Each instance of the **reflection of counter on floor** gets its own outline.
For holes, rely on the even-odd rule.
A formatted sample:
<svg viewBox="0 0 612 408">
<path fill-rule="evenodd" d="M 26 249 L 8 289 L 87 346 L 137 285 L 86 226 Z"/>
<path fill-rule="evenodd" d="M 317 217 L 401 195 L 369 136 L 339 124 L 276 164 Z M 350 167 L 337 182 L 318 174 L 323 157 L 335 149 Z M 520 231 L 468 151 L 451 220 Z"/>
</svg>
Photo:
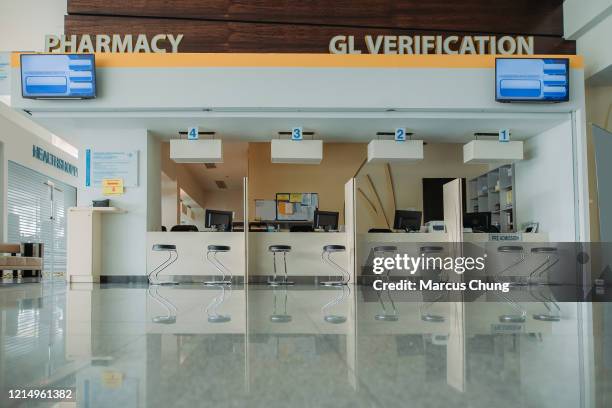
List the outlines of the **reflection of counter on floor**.
<svg viewBox="0 0 612 408">
<path fill-rule="evenodd" d="M 147 297 L 147 333 L 213 334 L 225 333 L 246 334 L 246 295 L 244 287 L 240 285 L 209 287 L 197 284 L 196 285 L 164 286 L 157 287 L 157 292 L 152 293 L 150 287 Z M 171 324 L 160 324 L 153 321 L 156 316 L 165 316 L 169 314 L 176 316 L 176 321 Z M 227 322 L 219 323 L 210 322 L 207 317 L 216 313 L 231 318 Z M 169 302 L 171 307 L 170 314 L 162 302 Z"/>
<path fill-rule="evenodd" d="M 333 244 L 346 246 L 346 232 L 249 232 L 249 276 L 267 276 L 273 274 L 273 255 L 268 249 L 270 245 L 289 245 L 293 248 L 287 255 L 287 267 L 289 276 L 318 276 L 339 275 L 336 271 L 322 261 L 321 257 L 323 246 Z M 348 265 L 347 251 L 333 254 L 333 260 L 346 269 Z M 277 256 L 277 272 L 280 276 L 284 273 L 282 265 L 282 256 Z"/>
<path fill-rule="evenodd" d="M 178 258 L 176 262 L 168 267 L 161 275 L 197 275 L 201 276 L 212 275 L 220 275 L 210 262 L 206 261 L 206 253 L 208 245 L 226 245 L 231 247 L 231 251 L 227 253 L 219 253 L 218 258 L 231 272 L 233 276 L 245 276 L 245 267 L 244 232 L 147 232 L 147 273 L 167 259 L 167 252 L 156 252 L 151 249 L 154 244 L 171 244 L 177 246 Z"/>
</svg>

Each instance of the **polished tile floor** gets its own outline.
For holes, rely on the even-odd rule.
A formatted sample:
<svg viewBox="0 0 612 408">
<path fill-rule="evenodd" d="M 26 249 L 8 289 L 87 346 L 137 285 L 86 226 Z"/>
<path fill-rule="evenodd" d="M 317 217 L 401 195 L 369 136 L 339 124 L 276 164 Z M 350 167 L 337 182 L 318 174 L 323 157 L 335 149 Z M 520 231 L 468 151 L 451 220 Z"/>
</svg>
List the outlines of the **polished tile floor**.
<svg viewBox="0 0 612 408">
<path fill-rule="evenodd" d="M 407 299 L 392 293 L 378 293 L 364 287 L 328 288 L 299 285 L 285 289 L 262 286 L 205 287 L 197 284 L 163 287 L 116 285 L 72 285 L 44 283 L 0 285 L 0 406 L 21 406 L 6 397 L 11 389 L 44 387 L 77 389 L 77 407 L 458 407 L 473 408 L 610 407 L 612 352 L 610 304 L 597 305 L 595 313 L 603 316 L 594 329 L 591 320 L 595 310 L 589 304 L 559 303 L 558 321 L 535 320 L 532 315 L 546 313 L 546 306 L 537 302 L 519 304 L 518 310 L 507 303 L 477 302 L 471 303 L 437 302 Z M 525 323 L 501 323 L 499 316 L 516 313 L 520 308 L 526 315 Z M 24 406 L 53 406 L 27 400 Z"/>
</svg>

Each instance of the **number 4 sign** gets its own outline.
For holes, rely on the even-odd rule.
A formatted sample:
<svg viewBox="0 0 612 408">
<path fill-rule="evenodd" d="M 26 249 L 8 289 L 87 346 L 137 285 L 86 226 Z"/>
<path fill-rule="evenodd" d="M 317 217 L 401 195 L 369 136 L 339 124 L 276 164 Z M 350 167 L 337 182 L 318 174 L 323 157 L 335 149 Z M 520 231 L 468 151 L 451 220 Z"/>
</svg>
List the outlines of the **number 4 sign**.
<svg viewBox="0 0 612 408">
<path fill-rule="evenodd" d="M 188 128 L 187 136 L 188 140 L 197 140 L 199 137 L 199 131 L 198 127 L 192 127 Z"/>
</svg>

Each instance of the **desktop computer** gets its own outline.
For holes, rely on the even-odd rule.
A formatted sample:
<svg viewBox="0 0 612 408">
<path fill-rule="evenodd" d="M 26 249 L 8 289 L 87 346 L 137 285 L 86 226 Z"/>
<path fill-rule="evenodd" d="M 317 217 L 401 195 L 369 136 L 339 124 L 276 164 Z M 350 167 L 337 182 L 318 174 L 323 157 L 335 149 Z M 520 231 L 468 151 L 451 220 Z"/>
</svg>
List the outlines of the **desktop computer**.
<svg viewBox="0 0 612 408">
<path fill-rule="evenodd" d="M 324 211 L 315 210 L 314 215 L 314 225 L 315 229 L 323 229 L 326 231 L 334 231 L 338 230 L 339 214 L 338 212 Z"/>
<path fill-rule="evenodd" d="M 232 224 L 233 212 L 229 211 L 225 211 L 215 210 L 206 209 L 205 214 L 205 228 L 214 228 L 218 231 L 225 231 L 227 232 L 232 231 Z"/>
<path fill-rule="evenodd" d="M 418 211 L 406 210 L 396 210 L 395 213 L 393 228 L 395 230 L 403 230 L 407 232 L 419 232 L 421 227 L 422 212 Z"/>
</svg>

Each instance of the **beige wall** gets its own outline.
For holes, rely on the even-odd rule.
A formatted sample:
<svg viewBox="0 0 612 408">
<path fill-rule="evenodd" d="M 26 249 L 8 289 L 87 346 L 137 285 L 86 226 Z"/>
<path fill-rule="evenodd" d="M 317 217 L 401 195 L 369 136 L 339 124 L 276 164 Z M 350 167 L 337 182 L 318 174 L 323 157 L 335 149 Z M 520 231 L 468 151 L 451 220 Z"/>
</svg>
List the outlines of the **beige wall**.
<svg viewBox="0 0 612 408">
<path fill-rule="evenodd" d="M 206 187 L 211 183 L 203 186 L 204 181 L 196 176 L 190 169 L 191 164 L 178 164 L 171 160 L 169 154 L 170 148 L 168 142 L 163 142 L 161 148 L 161 153 L 162 171 L 170 181 L 176 182 L 177 191 L 182 190 L 203 209 L 207 208 L 228 211 L 235 211 L 235 216 L 234 221 L 243 221 L 244 217 L 243 213 L 242 184 L 240 179 L 239 187 L 226 190 L 211 190 Z M 244 163 L 237 163 L 235 167 L 244 165 Z M 171 225 L 166 225 L 170 230 Z M 238 178 L 232 176 L 232 180 Z M 165 194 L 171 194 L 170 191 Z"/>
<path fill-rule="evenodd" d="M 367 164 L 361 170 L 357 178 L 357 233 L 363 233 L 372 228 L 387 228 L 387 220 L 392 228 L 395 209 L 414 209 L 419 211 L 423 209 L 422 178 L 473 178 L 488 171 L 488 165 L 463 164 L 463 144 L 440 144 L 428 143 L 424 148 L 424 160 L 410 164 L 390 164 L 390 178 L 387 174 L 386 164 Z M 372 182 L 368 182 L 368 175 Z"/>
<path fill-rule="evenodd" d="M 612 132 L 612 87 L 586 87 L 587 143 L 589 186 L 590 214 L 591 241 L 599 241 L 599 221 L 596 170 L 594 151 L 591 132 L 591 124 L 595 124 Z"/>
<path fill-rule="evenodd" d="M 366 158 L 367 148 L 365 144 L 357 143 L 323 143 L 323 159 L 320 165 L 278 164 L 271 163 L 270 150 L 270 142 L 249 143 L 249 211 L 250 221 L 254 220 L 255 208 L 254 199 L 261 199 L 273 200 L 278 192 L 311 192 L 319 194 L 319 209 L 327 211 L 340 211 L 340 223 L 343 223 L 344 215 L 344 185 L 350 178 L 354 176 Z"/>
</svg>

